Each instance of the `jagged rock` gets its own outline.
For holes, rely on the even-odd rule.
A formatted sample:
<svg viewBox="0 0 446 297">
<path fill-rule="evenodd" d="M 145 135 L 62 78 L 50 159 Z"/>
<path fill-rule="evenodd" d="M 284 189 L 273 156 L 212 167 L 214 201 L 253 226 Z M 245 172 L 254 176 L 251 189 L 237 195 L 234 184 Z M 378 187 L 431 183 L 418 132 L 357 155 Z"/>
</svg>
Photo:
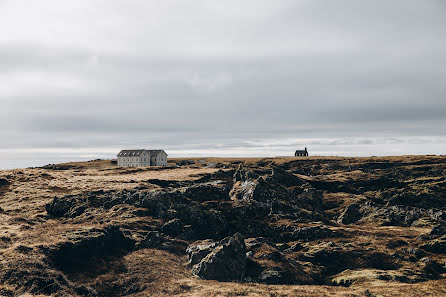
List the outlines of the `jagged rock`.
<svg viewBox="0 0 446 297">
<path fill-rule="evenodd" d="M 302 244 L 299 242 L 294 244 L 293 245 L 285 250 L 285 251 L 290 252 L 296 252 L 302 250 L 303 248 Z"/>
<path fill-rule="evenodd" d="M 161 229 L 161 231 L 165 234 L 173 236 L 177 236 L 182 233 L 183 229 L 183 225 L 180 220 L 181 219 L 172 219 L 164 224 Z"/>
<path fill-rule="evenodd" d="M 187 247 L 188 247 L 188 243 L 184 241 L 175 239 L 168 239 L 160 244 L 157 248 L 158 249 L 167 251 L 174 254 L 181 255 L 185 255 Z"/>
<path fill-rule="evenodd" d="M 252 170 L 246 170 L 241 163 L 235 172 L 234 171 L 233 180 L 234 178 L 234 183 L 239 182 L 241 182 L 249 180 L 254 180 L 258 178 L 260 176 Z"/>
<path fill-rule="evenodd" d="M 395 240 L 391 240 L 385 245 L 389 248 L 392 249 L 403 246 L 408 245 L 408 242 L 400 239 L 393 239 Z"/>
<path fill-rule="evenodd" d="M 200 239 L 211 238 L 216 239 L 221 238 L 226 235 L 228 235 L 228 226 L 224 216 L 220 212 L 216 210 L 212 211 L 204 209 L 200 206 L 195 206 L 187 208 L 189 209 L 188 217 L 183 220 L 191 225 L 191 232 L 189 232 L 192 237 L 187 239 Z"/>
<path fill-rule="evenodd" d="M 307 250 L 299 255 L 299 260 L 310 262 L 316 265 L 324 266 L 326 274 L 335 274 L 347 269 L 372 268 L 384 270 L 397 269 L 399 266 L 392 256 L 384 253 L 371 250 L 365 250 L 361 248 L 357 248 L 352 245 L 347 245 L 331 242 L 325 242 L 315 245 L 311 245 L 307 247 Z"/>
<path fill-rule="evenodd" d="M 297 199 L 298 203 L 303 207 L 312 211 L 316 211 L 321 210 L 322 206 L 323 194 L 323 192 L 314 188 L 310 187 L 304 187 L 302 193 L 298 194 Z"/>
<path fill-rule="evenodd" d="M 53 201 L 47 204 L 46 206 L 46 210 L 49 215 L 53 217 L 61 217 L 63 216 L 70 211 L 71 208 L 74 204 L 75 203 L 73 199 L 63 198 L 54 197 Z"/>
<path fill-rule="evenodd" d="M 407 255 L 408 253 L 410 257 L 409 260 L 411 261 L 415 261 L 425 256 L 425 252 L 422 251 L 422 250 L 415 248 L 408 248 L 406 249 Z"/>
<path fill-rule="evenodd" d="M 166 189 L 94 192 L 57 198 L 47 205 L 48 214 L 54 217 L 74 218 L 74 224 L 83 223 L 92 215 L 109 213 L 111 219 L 132 218 L 125 228 L 146 228 L 149 232 L 135 231 L 140 237 L 136 241 L 135 248 L 161 249 L 181 255 L 189 255 L 189 266 L 195 274 L 204 279 L 238 281 L 242 280 L 272 284 L 326 284 L 332 281 L 339 285 L 349 285 L 361 279 L 393 280 L 403 282 L 412 282 L 436 278 L 439 270 L 438 263 L 418 261 L 431 252 L 440 253 L 444 234 L 444 210 L 440 208 L 427 208 L 419 207 L 423 203 L 413 203 L 406 199 L 404 205 L 396 204 L 397 189 L 385 189 L 380 187 L 379 180 L 390 181 L 388 177 L 380 179 L 377 174 L 354 173 L 337 182 L 336 177 L 321 177 L 327 172 L 319 164 L 307 165 L 305 169 L 295 168 L 291 171 L 313 175 L 303 179 L 265 160 L 264 169 L 257 164 L 241 167 L 235 171 L 223 171 L 210 174 L 200 174 L 198 180 L 176 181 L 149 180 Z M 409 234 L 403 243 L 398 237 L 384 236 L 377 241 L 377 249 L 361 240 L 357 244 L 350 239 L 359 236 L 368 236 L 367 232 L 360 235 L 359 229 L 365 228 L 366 224 L 378 225 L 417 226 L 432 228 L 432 232 L 416 237 Z M 224 238 L 238 231 L 250 237 L 244 248 L 233 239 Z M 341 224 L 367 223 L 362 226 L 342 230 L 332 222 L 333 217 Z M 345 203 L 350 195 L 345 193 L 361 193 L 360 200 L 352 198 L 352 203 L 340 211 L 339 207 Z M 134 215 L 135 209 L 143 211 L 148 220 L 143 223 L 140 217 Z M 186 240 L 190 242 L 206 238 L 212 239 L 191 245 L 186 249 Z M 322 189 L 335 192 L 346 191 L 339 195 L 323 194 Z M 441 193 L 442 181 L 435 181 L 438 188 L 431 193 Z M 362 271 L 358 275 L 345 271 Z M 244 250 L 242 256 L 233 250 Z M 383 228 L 382 232 L 387 234 L 390 229 Z M 331 243 L 323 240 L 335 237 Z M 417 250 L 421 240 L 426 240 Z M 344 168 L 333 164 L 340 171 Z M 407 187 L 401 191 L 411 191 Z M 341 277 L 335 281 L 334 276 Z"/>
<path fill-rule="evenodd" d="M 81 169 L 82 167 L 77 165 L 61 164 L 50 164 L 40 167 L 41 169 L 58 170 L 64 170 L 77 169 Z"/>
<path fill-rule="evenodd" d="M 43 250 L 52 263 L 61 270 L 68 273 L 92 269 L 93 270 L 97 269 L 94 264 L 108 257 L 121 254 L 133 249 L 135 244 L 134 240 L 124 234 L 118 226 L 110 226 L 103 229 L 98 229 L 94 228 L 72 232 L 66 234 L 67 241 L 61 242 L 54 246 L 42 247 Z"/>
<path fill-rule="evenodd" d="M 283 282 L 281 272 L 276 270 L 268 269 L 263 271 L 259 277 L 259 281 L 260 283 L 271 284 L 282 284 Z"/>
<path fill-rule="evenodd" d="M 442 273 L 446 272 L 446 267 L 440 264 L 436 261 L 428 257 L 425 257 L 420 260 L 421 264 L 422 262 L 421 268 L 427 279 L 436 279 L 440 277 Z"/>
<path fill-rule="evenodd" d="M 284 252 L 280 251 L 277 245 L 265 238 L 250 238 L 247 242 L 247 247 L 250 251 L 250 255 L 247 264 L 247 269 L 246 276 L 253 281 L 270 284 L 312 284 L 314 281 L 309 274 L 305 272 L 300 264 L 288 258 Z"/>
<path fill-rule="evenodd" d="M 270 171 L 265 177 L 259 175 L 252 170 L 238 169 L 234 175 L 234 183 L 229 195 L 232 200 L 247 202 L 258 201 L 256 202 L 269 203 L 275 199 L 282 200 L 290 200 L 290 194 L 284 186 L 276 182 L 271 177 Z"/>
<path fill-rule="evenodd" d="M 159 218 L 168 219 L 168 220 L 176 218 L 175 214 L 169 216 L 168 209 L 173 205 L 181 205 L 187 203 L 187 202 L 180 192 L 176 191 L 156 190 L 146 192 L 140 199 L 139 204 L 143 207 L 148 209 L 150 215 Z"/>
<path fill-rule="evenodd" d="M 350 224 L 355 223 L 359 220 L 361 219 L 361 214 L 360 210 L 361 206 L 358 204 L 354 203 L 347 206 L 340 215 L 337 220 L 338 223 L 346 224 Z"/>
<path fill-rule="evenodd" d="M 195 161 L 191 160 L 182 160 L 176 163 L 176 165 L 180 166 L 184 166 L 191 165 L 195 164 Z"/>
<path fill-rule="evenodd" d="M 167 240 L 158 232 L 156 231 L 150 231 L 145 234 L 145 235 L 143 239 L 136 242 L 135 247 L 139 249 L 142 248 L 156 248 L 160 246 L 160 244 Z"/>
<path fill-rule="evenodd" d="M 214 182 L 206 183 L 194 185 L 187 187 L 183 193 L 185 197 L 195 201 L 201 201 L 224 200 L 229 200 L 229 189 L 224 185 Z"/>
<path fill-rule="evenodd" d="M 442 219 L 445 215 L 444 211 L 430 209 L 428 210 L 414 207 L 397 205 L 389 206 L 381 206 L 375 205 L 371 202 L 367 202 L 361 205 L 360 211 L 362 216 L 361 222 L 366 221 L 368 222 L 372 221 L 384 226 L 402 226 L 406 227 L 410 226 L 420 218 L 427 217 L 436 220 Z"/>
<path fill-rule="evenodd" d="M 236 181 L 233 186 L 229 194 L 232 200 L 248 202 L 253 200 L 253 197 L 255 189 L 257 185 L 257 181 L 253 180 L 247 180 L 243 181 Z"/>
<path fill-rule="evenodd" d="M 433 253 L 444 254 L 446 254 L 446 235 L 442 236 L 442 237 L 432 240 L 429 241 L 424 244 L 420 245 L 420 248 Z"/>
<path fill-rule="evenodd" d="M 258 237 L 256 238 L 252 238 L 247 240 L 246 243 L 246 248 L 249 250 L 260 246 L 263 244 L 267 244 L 271 246 L 275 245 L 271 242 L 271 241 L 266 238 L 262 237 Z"/>
<path fill-rule="evenodd" d="M 324 220 L 324 217 L 320 213 L 305 209 L 304 207 L 297 203 L 292 201 L 285 201 L 277 199 L 274 199 L 270 204 L 269 216 L 285 218 L 292 219 L 296 222 L 310 222 L 315 221 Z M 267 208 L 267 203 L 263 205 Z"/>
<path fill-rule="evenodd" d="M 218 243 L 210 241 L 204 241 L 194 245 L 189 246 L 186 250 L 186 252 L 188 256 L 188 265 L 192 267 L 193 266 L 199 263 L 205 257 L 209 254 L 211 253 Z"/>
<path fill-rule="evenodd" d="M 304 182 L 292 174 L 276 167 L 272 172 L 264 172 L 265 176 L 259 176 L 259 174 L 251 170 L 236 170 L 233 186 L 229 194 L 232 200 L 239 202 L 243 205 L 247 205 L 251 208 L 255 207 L 257 216 L 269 216 L 287 218 L 293 219 L 300 222 L 305 222 L 323 218 L 317 211 L 322 211 L 322 200 L 323 196 L 322 192 L 310 187 L 306 186 L 302 188 L 296 186 L 302 186 Z M 287 189 L 286 186 L 295 186 L 292 190 Z"/>
<path fill-rule="evenodd" d="M 433 228 L 432 229 L 430 233 L 430 235 L 436 236 L 438 235 L 442 236 L 440 235 L 446 235 L 446 224 L 442 224 L 438 225 Z"/>
<path fill-rule="evenodd" d="M 198 262 L 197 264 L 193 265 L 192 270 L 193 273 L 203 279 L 209 279 L 223 281 L 239 281 L 243 279 L 246 267 L 246 250 L 243 236 L 237 233 L 232 236 L 224 239 L 219 242 L 213 247 L 209 246 L 193 248 L 192 246 L 188 248 L 190 255 L 189 256 L 191 263 Z M 209 252 L 205 257 L 204 254 L 208 252 Z"/>
<path fill-rule="evenodd" d="M 273 168 L 271 176 L 273 180 L 274 180 L 278 183 L 286 187 L 296 186 L 300 186 L 304 184 L 305 183 L 302 179 L 287 171 L 277 166 Z"/>
</svg>

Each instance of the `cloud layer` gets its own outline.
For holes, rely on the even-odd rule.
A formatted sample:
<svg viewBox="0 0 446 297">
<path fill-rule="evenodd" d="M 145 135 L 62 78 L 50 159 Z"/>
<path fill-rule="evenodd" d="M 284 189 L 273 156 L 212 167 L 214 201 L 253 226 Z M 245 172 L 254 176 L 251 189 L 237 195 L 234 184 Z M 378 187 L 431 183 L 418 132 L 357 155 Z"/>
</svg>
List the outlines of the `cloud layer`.
<svg viewBox="0 0 446 297">
<path fill-rule="evenodd" d="M 383 3 L 350 0 L 331 2 L 314 0 L 246 1 L 172 1 L 55 1 L 45 0 L 34 3 L 18 0 L 1 0 L 0 8 L 0 149 L 46 149 L 112 148 L 146 146 L 164 147 L 178 154 L 211 153 L 220 147 L 247 148 L 251 155 L 283 153 L 272 145 L 250 149 L 250 143 L 282 143 L 286 148 L 289 139 L 301 139 L 296 145 L 312 145 L 311 139 L 350 139 L 349 143 L 341 142 L 327 152 L 364 155 L 370 152 L 360 148 L 352 152 L 349 146 L 365 138 L 375 143 L 382 139 L 402 139 L 406 154 L 410 139 L 429 139 L 425 151 L 413 147 L 413 153 L 445 153 L 436 143 L 446 137 L 446 38 L 446 4 L 442 1 L 389 0 Z M 400 152 L 401 142 L 395 142 L 377 152 L 382 154 Z"/>
</svg>

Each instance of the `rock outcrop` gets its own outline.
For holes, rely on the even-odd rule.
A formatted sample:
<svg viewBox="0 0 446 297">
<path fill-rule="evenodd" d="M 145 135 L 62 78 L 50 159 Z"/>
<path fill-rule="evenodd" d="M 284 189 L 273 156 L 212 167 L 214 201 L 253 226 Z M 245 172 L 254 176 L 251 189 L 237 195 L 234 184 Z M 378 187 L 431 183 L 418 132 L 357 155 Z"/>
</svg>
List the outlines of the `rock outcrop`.
<svg viewBox="0 0 446 297">
<path fill-rule="evenodd" d="M 1 290 L 4 283 L 21 293 L 34 293 L 102 296 L 118 287 L 115 296 L 137 294 L 147 289 L 157 276 L 145 277 L 142 272 L 166 259 L 178 264 L 174 275 L 194 273 L 198 278 L 218 281 L 289 285 L 298 284 L 356 286 L 372 282 L 414 283 L 445 278 L 446 209 L 444 203 L 446 165 L 440 162 L 435 163 L 411 162 L 404 160 L 394 161 L 318 159 L 277 162 L 273 159 L 251 162 L 235 161 L 203 173 L 203 167 L 191 176 L 165 180 L 142 169 L 107 169 L 102 173 L 113 178 L 113 186 L 95 187 L 96 191 L 77 190 L 75 196 L 66 191 L 46 191 L 45 198 L 56 196 L 46 204 L 46 216 L 42 204 L 26 204 L 27 208 L 38 208 L 30 217 L 17 217 L 17 205 L 12 207 L 14 199 L 28 201 L 28 197 L 12 190 L 35 178 L 45 182 L 55 183 L 57 176 L 67 174 L 83 176 L 78 168 L 50 167 L 6 175 L 0 179 L 2 197 L 12 195 L 0 213 L 5 222 L 20 225 L 20 232 L 31 232 L 29 240 L 11 232 L 0 235 L 0 257 L 7 258 L 10 253 L 20 255 L 26 265 L 15 268 L 12 261 L 2 260 L 5 269 L 0 271 L 0 294 L 13 295 Z M 126 174 L 127 180 L 124 185 L 118 184 L 117 174 Z M 157 255 L 156 259 L 139 266 L 149 255 Z M 56 169 L 51 178 L 43 171 Z M 48 232 L 49 239 L 42 238 L 41 232 Z M 41 244 L 34 243 L 32 238 L 41 238 Z M 184 265 L 185 254 L 188 256 L 188 268 Z M 124 275 L 128 277 L 125 281 L 117 280 Z M 171 268 L 163 266 L 162 273 Z M 163 174 L 170 170 L 185 170 L 169 168 Z"/>
<path fill-rule="evenodd" d="M 192 272 L 200 278 L 205 279 L 224 281 L 242 281 L 245 274 L 246 266 L 246 249 L 244 241 L 244 237 L 241 234 L 237 233 L 232 236 L 226 238 L 216 243 L 202 243 L 190 246 L 187 250 L 189 259 L 189 263 L 192 267 Z"/>
</svg>

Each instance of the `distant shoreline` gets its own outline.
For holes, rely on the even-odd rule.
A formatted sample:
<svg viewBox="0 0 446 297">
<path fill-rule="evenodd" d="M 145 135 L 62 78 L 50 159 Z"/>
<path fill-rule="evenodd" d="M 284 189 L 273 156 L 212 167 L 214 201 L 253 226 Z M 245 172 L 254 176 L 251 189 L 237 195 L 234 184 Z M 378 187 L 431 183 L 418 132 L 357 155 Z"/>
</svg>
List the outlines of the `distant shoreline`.
<svg viewBox="0 0 446 297">
<path fill-rule="evenodd" d="M 262 160 L 281 160 L 285 162 L 296 160 L 325 160 L 330 159 L 334 160 L 341 159 L 368 159 L 381 160 L 399 158 L 439 158 L 446 157 L 446 155 L 424 154 L 414 154 L 412 155 L 397 155 L 375 156 L 322 156 L 318 155 L 305 157 L 283 156 L 276 156 L 272 157 L 268 156 L 249 156 L 245 157 L 241 156 L 228 157 L 210 156 L 198 156 L 190 157 L 184 156 L 169 158 L 168 160 L 168 164 L 172 164 L 184 160 L 192 160 L 196 161 L 205 159 L 210 162 L 214 163 L 219 160 L 222 161 L 249 161 L 256 162 Z M 75 160 L 66 158 L 68 159 L 58 159 L 54 160 L 42 159 L 37 159 L 34 166 L 26 166 L 28 165 L 13 167 L 14 166 L 0 167 L 0 170 L 16 170 L 34 168 L 40 168 L 47 165 L 81 164 L 101 161 L 101 162 L 114 160 L 114 158 L 90 159 L 85 159 Z M 29 164 L 33 160 L 26 160 Z M 11 163 L 15 160 L 7 160 Z"/>
</svg>

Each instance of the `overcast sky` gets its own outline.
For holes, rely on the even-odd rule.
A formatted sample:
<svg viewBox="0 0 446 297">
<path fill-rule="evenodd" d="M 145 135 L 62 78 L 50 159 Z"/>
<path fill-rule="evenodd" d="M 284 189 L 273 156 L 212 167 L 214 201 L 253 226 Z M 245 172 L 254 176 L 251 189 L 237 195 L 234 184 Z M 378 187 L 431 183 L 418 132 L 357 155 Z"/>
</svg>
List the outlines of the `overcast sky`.
<svg viewBox="0 0 446 297">
<path fill-rule="evenodd" d="M 121 148 L 165 148 L 170 155 L 283 155 L 306 146 L 315 154 L 368 155 L 419 153 L 446 153 L 446 0 L 329 1 L 300 0 L 208 0 L 118 1 L 112 0 L 40 1 L 0 0 L 0 157 L 33 152 L 90 156 L 111 156 Z"/>
</svg>

